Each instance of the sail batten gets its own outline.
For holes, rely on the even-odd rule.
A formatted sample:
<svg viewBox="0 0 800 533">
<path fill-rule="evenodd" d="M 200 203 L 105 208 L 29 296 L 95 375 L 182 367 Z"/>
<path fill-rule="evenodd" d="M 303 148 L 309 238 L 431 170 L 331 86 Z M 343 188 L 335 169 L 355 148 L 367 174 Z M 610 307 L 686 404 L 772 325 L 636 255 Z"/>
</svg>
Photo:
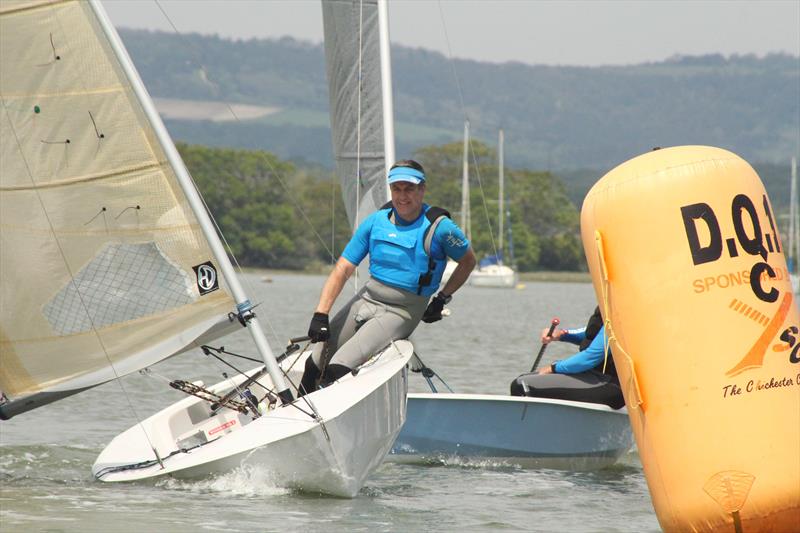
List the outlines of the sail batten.
<svg viewBox="0 0 800 533">
<path fill-rule="evenodd" d="M 11 2 L 0 1 L 0 102 L 0 370 L 0 417 L 6 418 L 148 366 L 187 348 L 210 329 L 228 321 L 227 315 L 236 307 L 227 284 L 216 275 L 213 252 L 121 64 L 115 55 L 90 4 L 82 1 L 44 2 Z"/>
<path fill-rule="evenodd" d="M 124 169 L 119 169 L 112 172 L 73 177 L 56 181 L 52 181 L 45 183 L 36 183 L 28 185 L 20 185 L 16 186 L 12 185 L 4 186 L 0 185 L 0 191 L 18 191 L 35 190 L 60 187 L 67 186 L 75 184 L 114 178 L 122 176 L 132 176 L 139 172 L 158 171 L 162 166 L 154 162 L 141 165 Z"/>
</svg>

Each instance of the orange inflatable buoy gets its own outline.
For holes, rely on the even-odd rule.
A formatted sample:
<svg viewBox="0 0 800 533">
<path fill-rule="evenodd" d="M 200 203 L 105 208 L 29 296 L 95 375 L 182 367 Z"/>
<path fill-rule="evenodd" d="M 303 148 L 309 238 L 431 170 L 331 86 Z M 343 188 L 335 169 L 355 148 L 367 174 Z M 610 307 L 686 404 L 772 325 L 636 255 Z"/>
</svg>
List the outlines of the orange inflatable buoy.
<svg viewBox="0 0 800 533">
<path fill-rule="evenodd" d="M 775 216 L 760 178 L 748 163 L 730 151 L 704 146 L 685 146 L 656 150 L 633 159 L 608 172 L 587 194 L 581 213 L 582 238 L 598 300 L 605 311 L 606 326 L 653 504 L 661 527 L 667 532 L 800 532 L 800 314 L 792 290 Z"/>
</svg>

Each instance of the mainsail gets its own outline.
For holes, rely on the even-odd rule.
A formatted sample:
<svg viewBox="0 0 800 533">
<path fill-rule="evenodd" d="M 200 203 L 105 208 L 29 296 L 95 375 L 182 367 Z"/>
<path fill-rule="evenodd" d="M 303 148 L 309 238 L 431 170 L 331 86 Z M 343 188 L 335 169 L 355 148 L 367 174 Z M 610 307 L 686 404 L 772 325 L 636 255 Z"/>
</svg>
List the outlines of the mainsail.
<svg viewBox="0 0 800 533">
<path fill-rule="evenodd" d="M 212 253 L 171 167 L 89 3 L 81 1 L 1 0 L 0 9 L 0 263 L 0 415 L 4 419 L 148 366 L 187 348 L 214 325 L 228 322 L 227 314 L 236 307 L 225 282 L 217 276 Z"/>
<path fill-rule="evenodd" d="M 329 0 L 322 2 L 326 60 L 329 89 L 331 124 L 336 171 L 340 179 L 347 215 L 352 229 L 386 202 L 388 198 L 385 167 L 384 135 L 379 28 L 379 12 L 377 0 Z"/>
</svg>

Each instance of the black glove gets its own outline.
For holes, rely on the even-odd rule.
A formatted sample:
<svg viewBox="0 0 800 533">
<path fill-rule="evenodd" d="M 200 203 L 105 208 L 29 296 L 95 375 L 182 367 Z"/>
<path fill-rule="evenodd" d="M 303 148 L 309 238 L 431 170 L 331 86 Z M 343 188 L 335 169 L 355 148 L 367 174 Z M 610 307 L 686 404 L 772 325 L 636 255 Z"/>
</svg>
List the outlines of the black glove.
<svg viewBox="0 0 800 533">
<path fill-rule="evenodd" d="M 315 312 L 311 321 L 308 332 L 308 336 L 313 343 L 327 341 L 330 336 L 328 314 L 325 313 Z"/>
<path fill-rule="evenodd" d="M 430 302 L 421 320 L 427 323 L 432 323 L 442 319 L 442 312 L 444 305 L 452 299 L 452 296 L 446 295 L 440 291 Z"/>
</svg>

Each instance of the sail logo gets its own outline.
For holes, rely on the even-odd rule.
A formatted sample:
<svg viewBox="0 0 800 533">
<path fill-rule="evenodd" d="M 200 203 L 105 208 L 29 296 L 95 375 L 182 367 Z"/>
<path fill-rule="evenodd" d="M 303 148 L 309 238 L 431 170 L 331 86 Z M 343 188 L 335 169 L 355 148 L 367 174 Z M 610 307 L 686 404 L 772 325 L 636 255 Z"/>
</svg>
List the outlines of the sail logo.
<svg viewBox="0 0 800 533">
<path fill-rule="evenodd" d="M 198 290 L 201 296 L 217 290 L 219 287 L 217 272 L 211 261 L 207 261 L 207 262 L 194 266 L 193 269 L 196 275 L 196 281 Z"/>
<path fill-rule="evenodd" d="M 724 253 L 733 259 L 743 253 L 759 257 L 763 260 L 758 262 L 750 269 L 749 282 L 755 296 L 765 302 L 772 303 L 778 300 L 779 292 L 775 287 L 765 286 L 765 280 L 777 278 L 777 273 L 766 261 L 770 253 L 781 252 L 779 239 L 767 197 L 763 195 L 763 210 L 772 232 L 763 230 L 756 206 L 746 194 L 738 194 L 732 200 L 730 213 L 735 235 L 728 237 L 723 236 L 717 216 L 712 207 L 706 203 L 698 203 L 682 206 L 680 210 L 693 263 L 696 266 L 717 261 L 722 258 Z M 701 232 L 705 238 L 701 243 Z"/>
</svg>

